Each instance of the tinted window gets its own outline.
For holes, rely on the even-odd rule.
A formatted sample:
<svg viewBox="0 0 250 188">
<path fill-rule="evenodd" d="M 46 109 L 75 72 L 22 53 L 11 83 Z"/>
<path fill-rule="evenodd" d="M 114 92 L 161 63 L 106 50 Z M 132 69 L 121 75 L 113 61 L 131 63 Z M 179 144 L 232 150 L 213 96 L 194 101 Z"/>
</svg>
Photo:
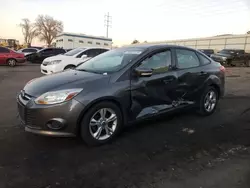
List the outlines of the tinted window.
<svg viewBox="0 0 250 188">
<path fill-rule="evenodd" d="M 45 49 L 41 51 L 41 53 L 48 54 L 52 54 L 53 53 L 53 49 L 51 48 L 47 49 Z"/>
<path fill-rule="evenodd" d="M 57 48 L 59 49 L 54 49 L 54 52 L 57 54 L 65 53 L 65 50 L 63 49 Z"/>
<path fill-rule="evenodd" d="M 202 65 L 209 64 L 211 61 L 206 57 L 205 56 L 198 53 L 197 53 L 201 61 Z"/>
<path fill-rule="evenodd" d="M 9 53 L 10 52 L 9 49 L 0 47 L 0 53 Z"/>
<path fill-rule="evenodd" d="M 83 41 L 81 40 L 79 40 L 79 43 L 83 43 Z"/>
<path fill-rule="evenodd" d="M 190 68 L 199 66 L 199 60 L 195 52 L 190 50 L 182 49 L 176 49 L 177 63 L 177 67 L 181 69 Z"/>
<path fill-rule="evenodd" d="M 64 55 L 69 56 L 73 56 L 84 50 L 84 48 L 78 48 L 71 50 L 64 54 Z M 79 54 L 80 56 L 84 54 Z M 78 56 L 77 55 L 77 57 L 78 57 Z"/>
<path fill-rule="evenodd" d="M 104 43 L 105 47 L 106 46 L 110 45 L 108 43 Z"/>
<path fill-rule="evenodd" d="M 34 49 L 23 49 L 22 52 L 36 52 L 38 50 Z"/>
<path fill-rule="evenodd" d="M 100 43 L 98 42 L 96 42 L 96 45 L 100 45 Z"/>
<path fill-rule="evenodd" d="M 99 50 L 97 49 L 90 49 L 86 51 L 85 54 L 89 57 L 94 57 L 98 55 L 99 54 L 100 54 Z"/>
<path fill-rule="evenodd" d="M 68 42 L 73 42 L 73 40 L 72 39 L 68 39 Z"/>
<path fill-rule="evenodd" d="M 88 44 L 92 44 L 92 42 L 90 41 L 88 41 Z"/>
<path fill-rule="evenodd" d="M 139 66 L 141 68 L 145 68 L 152 69 L 153 71 L 153 73 L 163 73 L 168 71 L 171 64 L 171 54 L 170 50 L 166 51 L 157 53 L 152 56 L 149 57 L 142 62 Z"/>
</svg>

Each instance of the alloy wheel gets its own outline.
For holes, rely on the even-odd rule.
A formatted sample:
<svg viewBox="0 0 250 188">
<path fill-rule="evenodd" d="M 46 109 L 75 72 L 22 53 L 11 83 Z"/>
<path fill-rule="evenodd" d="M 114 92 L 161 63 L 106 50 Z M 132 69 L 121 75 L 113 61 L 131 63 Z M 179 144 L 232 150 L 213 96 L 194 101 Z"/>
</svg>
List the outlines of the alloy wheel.
<svg viewBox="0 0 250 188">
<path fill-rule="evenodd" d="M 214 91 L 210 91 L 206 94 L 204 102 L 204 106 L 206 111 L 209 112 L 213 111 L 216 105 L 217 99 L 216 93 Z"/>
<path fill-rule="evenodd" d="M 9 66 L 13 67 L 14 65 L 15 67 L 16 61 L 14 59 L 10 59 L 8 62 Z"/>
<path fill-rule="evenodd" d="M 89 124 L 89 130 L 93 138 L 97 139 L 95 140 L 100 140 L 100 141 L 108 139 L 115 131 L 117 127 L 117 116 L 115 112 L 112 109 L 108 108 L 103 108 L 101 109 L 100 109 L 96 112 L 94 114 L 91 118 Z"/>
</svg>

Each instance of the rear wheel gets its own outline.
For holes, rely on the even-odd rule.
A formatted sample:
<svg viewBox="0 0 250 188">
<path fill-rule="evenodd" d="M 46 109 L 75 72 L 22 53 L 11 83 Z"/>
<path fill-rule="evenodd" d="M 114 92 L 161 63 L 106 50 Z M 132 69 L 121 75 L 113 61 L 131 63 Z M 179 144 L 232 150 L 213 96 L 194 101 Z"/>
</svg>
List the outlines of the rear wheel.
<svg viewBox="0 0 250 188">
<path fill-rule="evenodd" d="M 73 65 L 69 65 L 65 67 L 64 70 L 73 69 L 76 67 Z"/>
<path fill-rule="evenodd" d="M 14 59 L 9 59 L 8 58 L 7 63 L 10 67 L 12 67 L 16 66 L 17 61 Z"/>
<path fill-rule="evenodd" d="M 205 116 L 213 114 L 216 109 L 218 102 L 218 92 L 214 87 L 210 86 L 204 92 L 200 100 L 199 109 L 198 113 Z"/>
<path fill-rule="evenodd" d="M 245 65 L 246 67 L 250 67 L 250 60 L 246 60 Z"/>
<path fill-rule="evenodd" d="M 90 108 L 84 116 L 81 123 L 81 136 L 84 141 L 89 145 L 93 145 L 92 146 L 104 144 L 114 139 L 114 138 L 120 131 L 122 127 L 122 117 L 121 112 L 118 106 L 115 104 L 111 102 L 102 102 L 97 104 Z"/>
</svg>

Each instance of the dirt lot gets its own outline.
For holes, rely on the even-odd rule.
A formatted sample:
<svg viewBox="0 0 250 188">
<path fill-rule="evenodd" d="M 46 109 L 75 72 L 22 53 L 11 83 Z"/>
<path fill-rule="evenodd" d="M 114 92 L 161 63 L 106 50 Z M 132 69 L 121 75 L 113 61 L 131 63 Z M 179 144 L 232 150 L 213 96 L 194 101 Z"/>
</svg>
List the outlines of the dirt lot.
<svg viewBox="0 0 250 188">
<path fill-rule="evenodd" d="M 128 187 L 133 188 L 141 187 L 178 188 L 188 187 L 197 188 L 233 188 L 237 187 L 250 188 L 250 147 L 250 89 L 249 85 L 250 79 L 250 69 L 244 68 L 227 69 L 227 85 L 225 98 L 221 101 L 216 113 L 208 117 L 200 117 L 190 112 L 174 115 L 170 117 L 162 117 L 155 120 L 140 123 L 132 127 L 127 128 L 121 136 L 111 144 L 95 148 L 89 148 L 76 139 L 42 137 L 26 133 L 18 127 L 15 97 L 17 92 L 32 78 L 41 76 L 38 66 L 22 66 L 14 68 L 0 67 L 0 77 L 1 91 L 0 100 L 1 104 L 0 115 L 0 188 L 50 188 L 59 187 L 110 188 Z"/>
</svg>

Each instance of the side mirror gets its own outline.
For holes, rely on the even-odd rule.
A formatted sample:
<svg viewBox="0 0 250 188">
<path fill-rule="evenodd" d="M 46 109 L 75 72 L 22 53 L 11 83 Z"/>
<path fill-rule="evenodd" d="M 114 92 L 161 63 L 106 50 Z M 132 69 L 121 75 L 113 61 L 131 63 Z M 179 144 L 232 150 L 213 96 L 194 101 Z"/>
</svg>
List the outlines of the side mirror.
<svg viewBox="0 0 250 188">
<path fill-rule="evenodd" d="M 81 58 L 83 59 L 87 58 L 87 55 L 82 55 Z"/>
<path fill-rule="evenodd" d="M 153 74 L 153 70 L 148 68 L 141 68 L 137 67 L 135 70 L 136 75 L 140 77 L 149 77 Z"/>
</svg>

